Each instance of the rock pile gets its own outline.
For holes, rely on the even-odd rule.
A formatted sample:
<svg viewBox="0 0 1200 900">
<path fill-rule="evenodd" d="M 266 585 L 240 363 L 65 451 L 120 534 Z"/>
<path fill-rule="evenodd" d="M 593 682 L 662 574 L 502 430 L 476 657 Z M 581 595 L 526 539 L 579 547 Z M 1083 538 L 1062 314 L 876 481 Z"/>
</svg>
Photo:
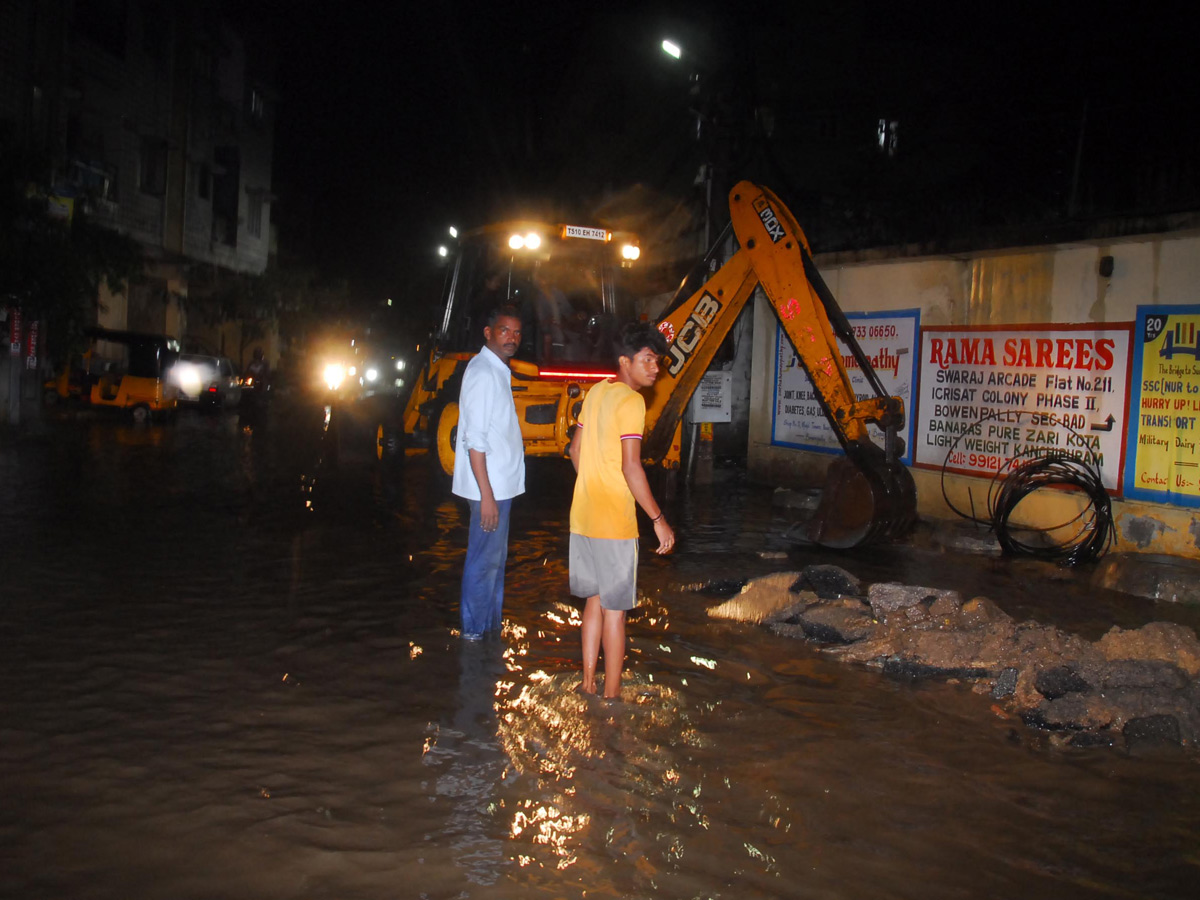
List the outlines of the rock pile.
<svg viewBox="0 0 1200 900">
<path fill-rule="evenodd" d="M 900 584 L 872 584 L 865 592 L 855 577 L 835 566 L 809 566 L 799 573 L 779 573 L 749 582 L 736 597 L 710 611 L 710 616 L 762 622 L 778 633 L 818 642 L 843 659 L 881 667 L 886 671 L 913 676 L 938 676 L 968 679 L 1030 725 L 1064 733 L 1072 744 L 1164 742 L 1200 746 L 1200 643 L 1191 628 L 1157 621 L 1131 631 L 1115 627 L 1096 642 L 1033 621 L 1017 622 L 984 596 L 964 601 L 957 592 Z"/>
</svg>

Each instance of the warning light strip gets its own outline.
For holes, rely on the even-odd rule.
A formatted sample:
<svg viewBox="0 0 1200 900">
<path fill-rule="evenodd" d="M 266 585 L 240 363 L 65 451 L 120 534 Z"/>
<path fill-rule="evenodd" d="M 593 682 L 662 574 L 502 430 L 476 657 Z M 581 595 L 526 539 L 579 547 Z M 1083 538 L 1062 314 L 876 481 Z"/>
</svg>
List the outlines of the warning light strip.
<svg viewBox="0 0 1200 900">
<path fill-rule="evenodd" d="M 592 371 L 586 372 L 566 371 L 542 369 L 538 371 L 541 377 L 550 378 L 576 379 L 580 380 L 591 379 L 599 380 L 606 378 L 616 378 L 616 372 Z"/>
</svg>

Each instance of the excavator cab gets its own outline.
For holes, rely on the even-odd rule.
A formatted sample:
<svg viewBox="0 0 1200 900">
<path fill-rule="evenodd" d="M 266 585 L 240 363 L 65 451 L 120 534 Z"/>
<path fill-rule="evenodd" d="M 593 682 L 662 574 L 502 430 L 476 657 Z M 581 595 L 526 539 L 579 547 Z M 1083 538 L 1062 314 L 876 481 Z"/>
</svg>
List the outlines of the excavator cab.
<svg viewBox="0 0 1200 900">
<path fill-rule="evenodd" d="M 916 521 L 916 495 L 912 475 L 899 459 L 905 454 L 900 431 L 906 419 L 902 399 L 888 395 L 846 318 L 816 268 L 806 236 L 786 206 L 767 188 L 742 180 L 729 193 L 731 224 L 739 249 L 698 288 L 688 279 L 658 326 L 668 340 L 668 352 L 647 407 L 647 431 L 642 450 L 647 464 L 659 464 L 668 453 L 673 434 L 687 403 L 721 343 L 756 287 L 762 288 L 813 385 L 819 403 L 845 453 L 831 463 L 817 513 L 807 524 L 806 537 L 809 542 L 832 548 L 848 548 L 902 537 Z M 838 340 L 850 351 L 874 394 L 860 399 L 848 377 Z M 875 425 L 882 433 L 882 445 L 873 439 L 867 425 Z"/>
<path fill-rule="evenodd" d="M 547 369 L 561 368 L 563 364 L 581 364 L 611 371 L 611 343 L 621 323 L 633 316 L 634 299 L 621 275 L 639 252 L 632 237 L 601 229 L 528 222 L 506 222 L 472 231 L 462 238 L 448 283 L 437 345 L 445 352 L 476 352 L 479 348 L 486 316 L 499 305 L 510 304 L 518 310 L 523 324 L 522 343 L 515 358 Z"/>
<path fill-rule="evenodd" d="M 634 297 L 626 281 L 641 253 L 636 236 L 587 225 L 555 225 L 530 221 L 508 221 L 469 231 L 461 238 L 446 273 L 441 320 L 434 333 L 404 409 L 398 437 L 413 452 L 426 447 L 445 474 L 453 471 L 458 419 L 458 392 L 467 362 L 480 348 L 488 314 L 502 305 L 514 306 L 522 322 L 522 342 L 511 364 L 514 398 L 527 456 L 565 456 L 587 388 L 615 372 L 611 346 L 620 326 L 634 316 Z M 381 448 L 387 441 L 386 424 L 379 431 Z"/>
</svg>

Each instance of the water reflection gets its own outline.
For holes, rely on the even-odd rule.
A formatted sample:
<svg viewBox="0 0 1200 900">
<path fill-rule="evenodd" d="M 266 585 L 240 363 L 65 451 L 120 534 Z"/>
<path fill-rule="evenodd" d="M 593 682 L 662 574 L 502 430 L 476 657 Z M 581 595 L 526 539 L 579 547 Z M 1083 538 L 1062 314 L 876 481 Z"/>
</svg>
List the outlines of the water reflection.
<svg viewBox="0 0 1200 900">
<path fill-rule="evenodd" d="M 0 839 L 12 844 L 14 894 L 54 896 L 114 896 L 133 882 L 170 896 L 541 897 L 959 897 L 980 895 L 984 872 L 1010 896 L 1187 896 L 1199 874 L 1200 769 L 1177 759 L 1133 759 L 1111 751 L 1057 751 L 1017 723 L 997 717 L 969 685 L 900 681 L 836 662 L 812 647 L 712 613 L 732 598 L 690 588 L 823 562 L 841 563 L 866 580 L 904 579 L 953 588 L 954 564 L 901 547 L 859 555 L 797 551 L 777 562 L 758 556 L 788 524 L 765 490 L 735 482 L 677 499 L 680 551 L 666 560 L 644 554 L 641 605 L 628 619 L 628 663 L 620 704 L 579 695 L 579 609 L 565 591 L 569 465 L 531 465 L 528 495 L 515 504 L 504 627 L 497 641 L 466 645 L 454 636 L 466 519 L 417 459 L 393 471 L 322 463 L 319 408 L 248 434 L 222 417 L 182 418 L 176 430 L 118 436 L 111 423 L 70 422 L 44 437 L 0 446 L 1 586 L 0 718 L 12 724 L 0 744 L 5 789 L 16 798 L 0 810 Z M 992 560 L 965 573 L 990 593 L 1086 620 L 1098 598 L 1061 581 L 1034 598 L 1039 582 Z"/>
<path fill-rule="evenodd" d="M 453 805 L 442 836 L 452 849 L 457 865 L 465 869 L 468 881 L 481 885 L 494 884 L 507 860 L 505 843 L 496 835 L 493 820 L 499 812 L 495 797 L 497 788 L 503 779 L 507 761 L 496 735 L 495 697 L 505 668 L 500 645 L 490 642 L 459 642 L 459 674 L 456 710 L 451 726 L 437 729 L 435 743 L 427 740 L 424 754 L 427 764 L 444 763 L 436 782 L 436 794 L 451 799 Z"/>
</svg>

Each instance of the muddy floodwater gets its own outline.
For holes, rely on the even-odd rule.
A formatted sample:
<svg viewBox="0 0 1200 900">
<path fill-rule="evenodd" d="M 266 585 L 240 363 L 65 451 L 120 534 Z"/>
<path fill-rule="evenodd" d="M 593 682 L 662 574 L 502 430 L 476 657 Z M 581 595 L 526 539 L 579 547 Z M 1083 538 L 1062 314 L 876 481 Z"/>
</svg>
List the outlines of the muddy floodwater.
<svg viewBox="0 0 1200 900">
<path fill-rule="evenodd" d="M 182 416 L 175 425 L 140 427 L 86 415 L 52 420 L 31 434 L 0 436 L 0 895 L 17 898 L 743 898 L 1193 897 L 1200 879 L 1200 764 L 1187 752 L 1065 748 L 1009 717 L 965 684 L 906 680 L 837 662 L 817 649 L 747 623 L 710 621 L 706 611 L 724 598 L 695 586 L 832 561 L 868 580 L 900 580 L 987 594 L 1015 617 L 1034 616 L 1096 637 L 1110 625 L 1189 616 L 1001 560 L 961 560 L 904 547 L 834 556 L 806 550 L 768 560 L 789 520 L 766 490 L 727 472 L 717 485 L 683 492 L 666 506 L 681 540 L 673 557 L 642 556 L 643 605 L 631 616 L 624 702 L 608 705 L 576 694 L 579 612 L 565 590 L 570 464 L 545 460 L 529 466 L 530 492 L 515 503 L 503 637 L 471 645 L 456 638 L 458 586 L 467 517 L 418 458 L 394 472 L 322 462 L 320 409 L 276 407 L 270 427 L 245 431 L 234 416 Z"/>
</svg>

